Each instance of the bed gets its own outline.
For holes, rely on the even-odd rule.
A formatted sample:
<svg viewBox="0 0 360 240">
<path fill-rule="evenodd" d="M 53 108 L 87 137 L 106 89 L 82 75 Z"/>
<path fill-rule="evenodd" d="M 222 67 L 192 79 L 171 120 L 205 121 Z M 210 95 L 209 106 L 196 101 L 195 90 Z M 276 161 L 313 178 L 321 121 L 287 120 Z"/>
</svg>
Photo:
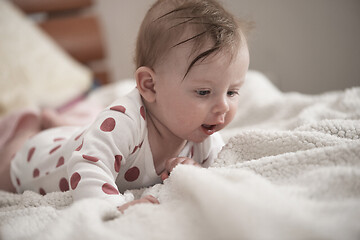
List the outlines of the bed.
<svg viewBox="0 0 360 240">
<path fill-rule="evenodd" d="M 164 183 L 142 189 L 127 191 L 125 195 L 129 201 L 150 193 L 159 199 L 160 205 L 143 204 L 131 207 L 122 214 L 104 201 L 97 199 L 88 199 L 73 203 L 70 192 L 58 192 L 42 195 L 29 191 L 19 195 L 0 191 L 0 239 L 9 239 L 248 239 L 350 239 L 360 239 L 360 86 L 316 95 L 307 95 L 295 92 L 285 93 L 278 90 L 263 73 L 252 70 L 247 73 L 245 84 L 240 93 L 240 102 L 238 114 L 230 126 L 221 132 L 226 144 L 210 168 L 206 169 L 178 165 Z M 66 54 L 52 41 L 40 33 L 35 25 L 26 23 L 27 37 L 36 32 L 37 38 L 47 50 L 45 56 L 38 51 L 22 60 L 22 79 L 17 79 L 19 71 L 1 75 L 1 118 L 15 109 L 47 106 L 60 108 L 66 104 L 64 114 L 76 111 L 77 104 L 97 102 L 98 106 L 105 106 L 134 87 L 134 81 L 130 79 L 106 84 L 93 90 L 93 71 L 81 65 Z M 4 19 L 15 16 L 18 26 L 27 20 L 14 6 L 5 1 L 0 0 L 0 32 L 6 33 Z M 11 55 L 4 59 L 5 50 L 12 46 L 0 42 L 1 67 L 5 60 L 15 62 Z M 41 71 L 54 64 L 58 67 L 55 72 Z M 17 84 L 29 83 L 26 94 Z M 3 93 L 5 87 L 12 90 L 12 94 Z M 36 64 L 32 64 L 35 55 L 39 58 Z M 58 84 L 53 91 L 51 84 Z M 73 99 L 78 99 L 75 105 Z"/>
</svg>

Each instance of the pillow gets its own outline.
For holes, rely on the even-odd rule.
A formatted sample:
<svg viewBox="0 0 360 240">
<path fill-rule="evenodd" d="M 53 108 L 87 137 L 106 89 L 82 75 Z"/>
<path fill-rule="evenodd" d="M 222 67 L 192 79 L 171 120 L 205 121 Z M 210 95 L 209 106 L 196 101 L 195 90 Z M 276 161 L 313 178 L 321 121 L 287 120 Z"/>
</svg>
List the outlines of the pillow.
<svg viewBox="0 0 360 240">
<path fill-rule="evenodd" d="M 66 53 L 48 36 L 30 20 L 15 6 L 9 1 L 0 0 L 0 109 L 0 117 L 12 111 L 24 108 L 37 107 L 56 107 L 65 103 L 83 93 L 90 88 L 92 81 L 91 71 L 74 60 Z"/>
</svg>

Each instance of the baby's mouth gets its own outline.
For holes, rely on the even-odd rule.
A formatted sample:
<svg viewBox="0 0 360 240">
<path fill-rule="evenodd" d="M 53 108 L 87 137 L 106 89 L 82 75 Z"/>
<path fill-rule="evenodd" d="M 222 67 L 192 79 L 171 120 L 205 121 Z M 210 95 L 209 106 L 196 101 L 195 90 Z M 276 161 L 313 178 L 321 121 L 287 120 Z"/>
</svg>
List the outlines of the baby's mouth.
<svg viewBox="0 0 360 240">
<path fill-rule="evenodd" d="M 203 131 L 206 133 L 204 134 L 211 135 L 217 131 L 215 129 L 217 125 L 212 125 L 202 124 L 201 126 Z"/>
</svg>

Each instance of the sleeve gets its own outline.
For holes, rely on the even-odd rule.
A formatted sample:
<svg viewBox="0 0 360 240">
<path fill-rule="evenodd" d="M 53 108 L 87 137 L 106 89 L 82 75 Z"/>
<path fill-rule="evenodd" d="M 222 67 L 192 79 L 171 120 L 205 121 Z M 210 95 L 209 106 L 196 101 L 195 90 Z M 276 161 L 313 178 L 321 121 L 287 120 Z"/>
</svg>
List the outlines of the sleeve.
<svg viewBox="0 0 360 240">
<path fill-rule="evenodd" d="M 131 152 L 131 148 L 134 144 L 137 132 L 136 124 L 133 119 L 118 108 L 113 108 L 113 110 L 106 110 L 100 114 L 93 124 L 88 129 L 83 135 L 82 145 L 74 151 L 69 161 L 67 170 L 69 178 L 70 188 L 74 201 L 86 198 L 92 198 L 92 197 L 105 199 L 109 201 L 114 205 L 119 206 L 125 203 L 125 197 L 119 192 L 115 181 L 121 166 L 125 164 L 127 158 Z"/>
<path fill-rule="evenodd" d="M 220 134 L 219 133 L 215 133 L 207 139 L 204 143 L 203 148 L 203 152 L 205 156 L 203 157 L 204 159 L 201 163 L 202 166 L 205 167 L 209 167 L 214 161 L 217 157 L 222 148 L 225 144 Z"/>
</svg>

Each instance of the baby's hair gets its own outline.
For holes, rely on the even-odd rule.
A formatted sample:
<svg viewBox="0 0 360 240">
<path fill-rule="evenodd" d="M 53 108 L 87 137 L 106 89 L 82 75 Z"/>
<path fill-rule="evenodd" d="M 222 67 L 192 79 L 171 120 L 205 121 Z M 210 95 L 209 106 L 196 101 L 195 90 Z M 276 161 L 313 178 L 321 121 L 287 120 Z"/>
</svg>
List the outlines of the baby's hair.
<svg viewBox="0 0 360 240">
<path fill-rule="evenodd" d="M 243 36 L 240 32 L 242 23 L 226 10 L 215 0 L 158 0 L 149 10 L 144 19 L 140 28 L 136 45 L 135 62 L 137 67 L 146 66 L 154 69 L 155 65 L 160 62 L 171 49 L 180 45 L 187 43 L 192 43 L 193 51 L 199 54 L 192 60 L 187 69 L 184 78 L 187 75 L 195 63 L 209 56 L 225 49 L 231 54 L 231 57 L 236 54 L 241 42 Z M 209 48 L 199 53 L 198 50 L 209 41 L 212 45 Z M 183 40 L 180 40 L 185 32 L 190 32 L 192 35 Z M 243 33 L 247 31 L 245 23 L 242 31 Z"/>
</svg>

